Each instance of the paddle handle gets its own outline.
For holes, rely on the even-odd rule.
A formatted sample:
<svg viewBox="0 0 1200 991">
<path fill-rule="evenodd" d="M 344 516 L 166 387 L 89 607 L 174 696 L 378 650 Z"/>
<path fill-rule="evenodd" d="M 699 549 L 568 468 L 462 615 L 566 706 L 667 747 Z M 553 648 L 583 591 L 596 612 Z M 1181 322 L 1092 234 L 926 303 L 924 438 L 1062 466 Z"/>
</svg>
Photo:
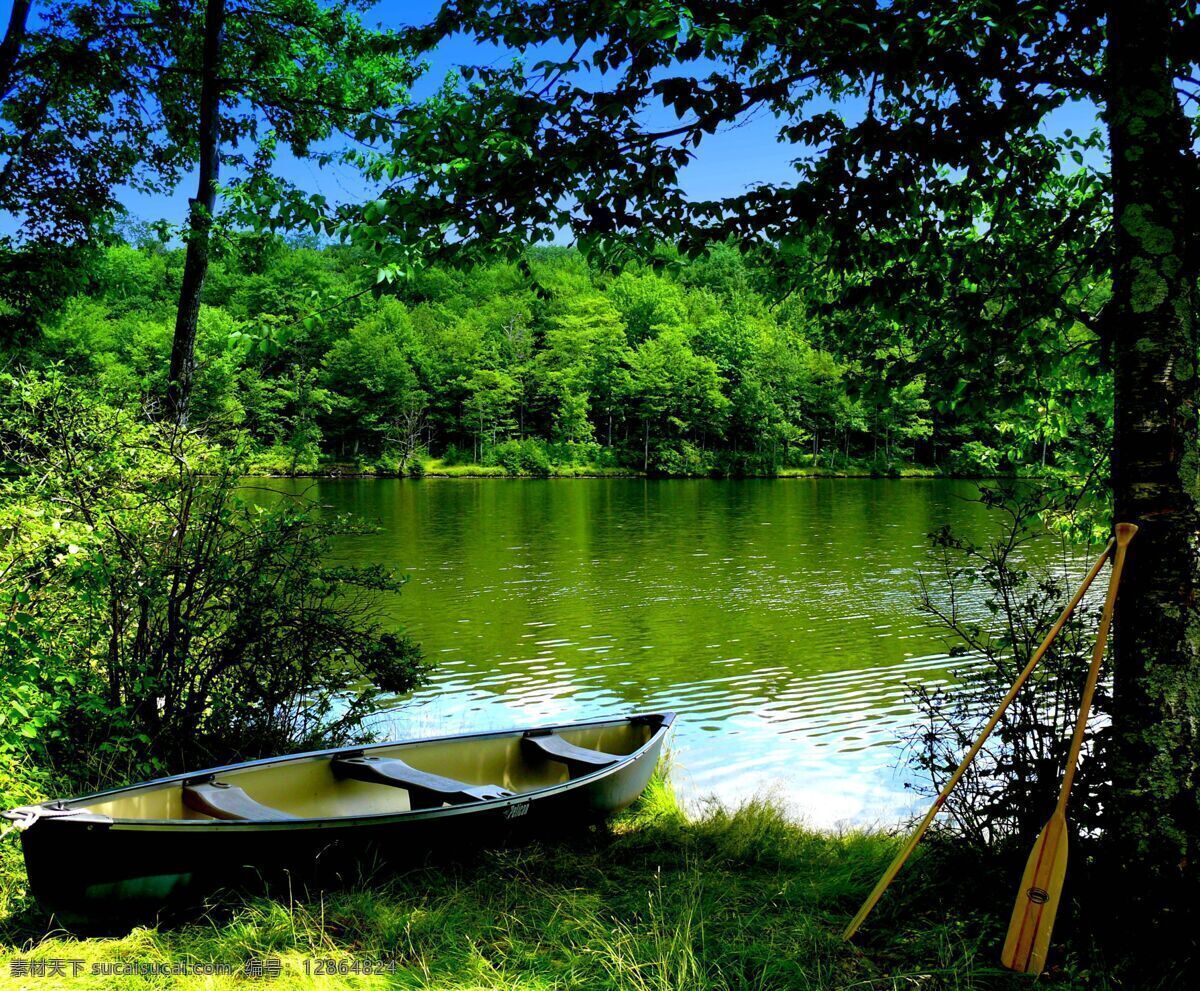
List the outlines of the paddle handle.
<svg viewBox="0 0 1200 991">
<path fill-rule="evenodd" d="M 984 745 L 998 723 L 1085 595 L 1113 551 L 1116 540 L 1110 540 L 1075 593 L 1013 684 L 924 817 L 843 932 L 843 940 L 851 939 L 868 916 L 917 846 L 946 800 Z"/>
<path fill-rule="evenodd" d="M 1081 698 L 1081 706 L 1068 754 L 1065 772 L 1056 811 L 1065 814 L 1078 763 L 1097 686 L 1102 662 L 1113 618 L 1120 579 L 1123 570 L 1128 544 L 1139 528 L 1134 524 L 1122 523 L 1116 526 L 1116 548 L 1105 605 L 1102 613 L 1092 657 Z"/>
</svg>

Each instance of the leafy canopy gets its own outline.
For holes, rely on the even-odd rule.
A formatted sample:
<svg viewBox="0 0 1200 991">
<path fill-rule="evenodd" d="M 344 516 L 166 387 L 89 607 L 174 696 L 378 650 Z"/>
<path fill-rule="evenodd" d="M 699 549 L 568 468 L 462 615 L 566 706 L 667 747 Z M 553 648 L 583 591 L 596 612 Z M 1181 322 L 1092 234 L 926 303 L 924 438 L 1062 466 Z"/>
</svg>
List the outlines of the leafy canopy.
<svg viewBox="0 0 1200 991">
<path fill-rule="evenodd" d="M 668 263 L 664 243 L 694 255 L 729 240 L 772 264 L 775 297 L 797 294 L 822 305 L 825 342 L 843 341 L 865 356 L 864 370 L 901 388 L 899 366 L 928 364 L 930 377 L 960 380 L 942 412 L 1000 390 L 1014 396 L 1053 378 L 1063 336 L 1073 336 L 1097 375 L 1104 356 L 1101 320 L 1109 247 L 1108 181 L 1100 132 L 1079 135 L 1055 129 L 1052 115 L 1069 103 L 1102 104 L 1105 82 L 1103 10 L 1089 0 L 1050 5 L 993 2 L 867 4 L 845 0 L 805 3 L 639 0 L 587 5 L 509 0 L 448 0 L 431 23 L 407 34 L 415 49 L 431 49 L 455 34 L 522 53 L 510 62 L 464 65 L 430 98 L 400 109 L 390 147 L 373 153 L 370 173 L 387 186 L 370 208 L 372 222 L 349 236 L 399 258 L 516 256 L 530 242 L 568 234 L 591 256 L 619 264 L 632 254 Z M 708 135 L 766 113 L 778 121 L 778 140 L 792 149 L 795 179 L 709 199 L 688 197 L 683 175 Z M 1169 53 L 1184 86 L 1188 53 Z M 1180 4 L 1180 39 L 1191 38 L 1189 10 Z M 1104 425 L 1092 424 L 1088 448 Z"/>
</svg>

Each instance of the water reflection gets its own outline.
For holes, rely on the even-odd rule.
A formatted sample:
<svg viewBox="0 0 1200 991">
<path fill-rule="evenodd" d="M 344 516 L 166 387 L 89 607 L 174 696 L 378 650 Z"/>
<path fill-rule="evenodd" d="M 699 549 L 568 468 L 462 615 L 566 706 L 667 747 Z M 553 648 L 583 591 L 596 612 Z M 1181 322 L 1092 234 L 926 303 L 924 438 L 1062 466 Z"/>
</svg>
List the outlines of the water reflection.
<svg viewBox="0 0 1200 991">
<path fill-rule="evenodd" d="M 388 563 L 412 576 L 402 596 L 388 606 L 439 664 L 431 685 L 396 706 L 384 723 L 393 736 L 427 735 L 671 707 L 680 713 L 673 747 L 674 779 L 686 796 L 710 794 L 732 801 L 770 789 L 815 824 L 894 820 L 910 808 L 897 740 L 912 718 L 904 697 L 906 683 L 948 679 L 945 646 L 916 611 L 917 568 L 932 563 L 925 535 L 948 523 L 978 536 L 989 524 L 969 482 L 864 480 L 704 481 L 584 480 L 548 481 L 426 479 L 277 483 L 382 524 L 382 534 L 345 540 L 337 552 L 352 560 Z"/>
</svg>

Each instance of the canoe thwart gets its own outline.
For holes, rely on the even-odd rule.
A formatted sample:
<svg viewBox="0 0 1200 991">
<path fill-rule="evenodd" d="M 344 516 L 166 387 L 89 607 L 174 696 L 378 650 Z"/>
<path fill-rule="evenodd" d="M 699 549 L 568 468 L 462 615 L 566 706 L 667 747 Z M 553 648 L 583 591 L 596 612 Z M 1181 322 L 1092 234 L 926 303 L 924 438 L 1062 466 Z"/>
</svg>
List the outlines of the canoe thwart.
<svg viewBox="0 0 1200 991">
<path fill-rule="evenodd" d="M 398 759 L 358 755 L 336 757 L 330 762 L 335 776 L 406 789 L 410 794 L 410 802 L 413 808 L 435 808 L 447 803 L 456 804 L 507 797 L 514 793 L 496 785 L 473 785 L 451 778 L 419 770 Z"/>
<path fill-rule="evenodd" d="M 221 820 L 260 820 L 277 821 L 294 819 L 292 815 L 257 802 L 242 789 L 224 782 L 211 780 L 185 783 L 182 789 L 184 804 L 189 808 Z"/>
<path fill-rule="evenodd" d="M 580 776 L 611 766 L 619 761 L 620 757 L 594 750 L 576 746 L 554 733 L 532 731 L 523 737 L 521 743 L 523 753 L 527 756 L 535 756 L 566 765 L 570 777 Z"/>
</svg>

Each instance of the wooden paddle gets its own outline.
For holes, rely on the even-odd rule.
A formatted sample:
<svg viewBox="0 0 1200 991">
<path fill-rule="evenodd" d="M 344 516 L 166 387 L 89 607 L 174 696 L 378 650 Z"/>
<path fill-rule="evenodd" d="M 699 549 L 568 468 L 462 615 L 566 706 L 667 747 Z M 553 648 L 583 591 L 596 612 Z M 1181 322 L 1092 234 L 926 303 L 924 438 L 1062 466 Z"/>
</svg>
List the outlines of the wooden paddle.
<svg viewBox="0 0 1200 991">
<path fill-rule="evenodd" d="M 1001 957 L 1004 966 L 1025 973 L 1040 973 L 1044 967 L 1065 877 L 1068 854 L 1068 835 L 1066 810 L 1094 696 L 1111 623 L 1127 546 L 1139 527 L 1132 524 L 1116 524 L 1116 548 L 1108 590 L 1067 761 L 1063 782 L 1055 811 L 1037 839 L 1023 874 Z"/>
<path fill-rule="evenodd" d="M 843 941 L 852 938 L 914 850 L 950 794 L 980 751 L 1001 718 L 1045 654 L 1089 588 L 1114 549 L 1115 541 L 1110 540 L 1103 552 L 1089 571 L 1080 586 L 1015 681 L 979 736 L 949 779 L 923 819 L 843 932 Z"/>
</svg>

